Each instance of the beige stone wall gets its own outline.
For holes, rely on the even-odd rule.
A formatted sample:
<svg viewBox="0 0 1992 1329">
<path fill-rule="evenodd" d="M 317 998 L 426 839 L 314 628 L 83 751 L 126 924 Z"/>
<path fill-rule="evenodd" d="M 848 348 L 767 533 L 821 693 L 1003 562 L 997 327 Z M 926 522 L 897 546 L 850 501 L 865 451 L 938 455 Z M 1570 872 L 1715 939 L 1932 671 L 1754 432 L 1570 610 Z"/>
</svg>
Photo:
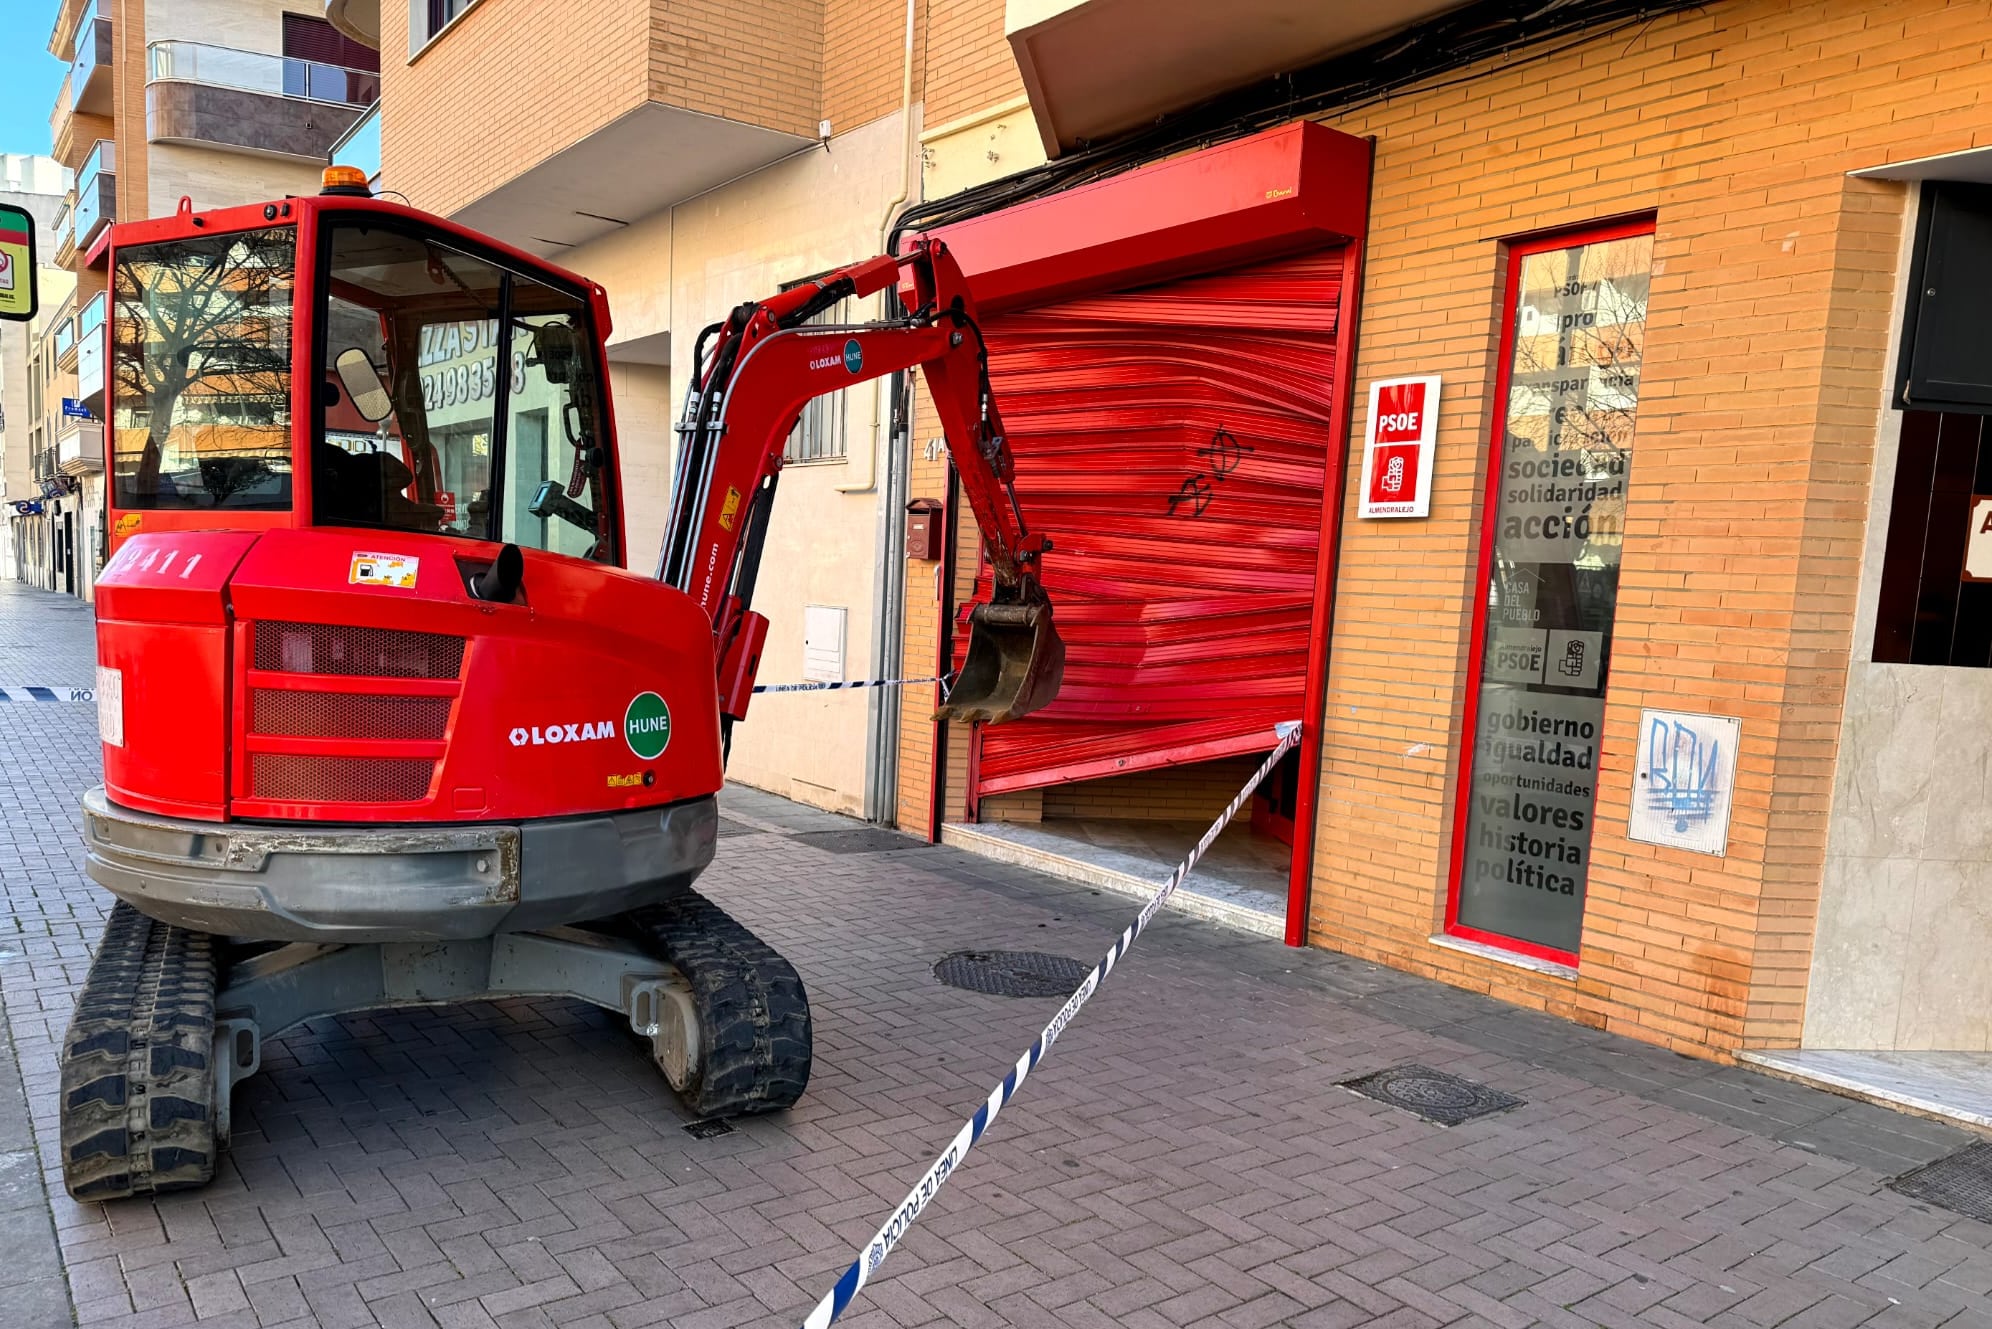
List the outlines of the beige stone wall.
<svg viewBox="0 0 1992 1329">
<path fill-rule="evenodd" d="M 1992 892 L 1992 785 L 1980 736 L 1992 731 L 1992 670 L 1875 663 L 1872 657 L 1883 557 L 1890 523 L 1901 415 L 1877 401 L 1880 427 L 1870 495 L 1859 613 L 1855 622 L 1845 708 L 1837 733 L 1838 757 L 1802 1040 L 1808 1048 L 1992 1052 Z M 1912 228 L 1905 226 L 1897 272 L 1906 274 Z M 1899 310 L 1905 295 L 1898 282 L 1893 303 Z"/>
<path fill-rule="evenodd" d="M 163 143 L 149 145 L 146 179 L 149 196 L 145 209 L 130 216 L 159 216 L 173 213 L 181 197 L 190 197 L 197 211 L 278 199 L 288 195 L 316 193 L 320 182 L 320 168 L 309 164 L 243 153 Z M 125 208 L 122 175 L 119 179 L 121 216 Z"/>
</svg>

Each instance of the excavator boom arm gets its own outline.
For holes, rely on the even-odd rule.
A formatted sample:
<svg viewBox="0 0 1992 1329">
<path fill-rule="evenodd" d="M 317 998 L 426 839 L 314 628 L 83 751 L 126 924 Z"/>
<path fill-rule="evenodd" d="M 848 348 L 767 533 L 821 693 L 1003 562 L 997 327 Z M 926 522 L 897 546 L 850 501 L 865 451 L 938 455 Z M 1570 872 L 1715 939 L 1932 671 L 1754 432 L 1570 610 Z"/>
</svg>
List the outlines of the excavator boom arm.
<svg viewBox="0 0 1992 1329">
<path fill-rule="evenodd" d="M 690 594 L 713 621 L 723 714 L 744 717 L 766 623 L 749 608 L 786 439 L 806 404 L 817 396 L 918 366 L 924 374 L 993 572 L 995 597 L 972 615 L 969 657 L 944 713 L 958 719 L 1003 720 L 1038 710 L 1056 695 L 1064 654 L 1036 570 L 1050 543 L 1028 531 L 1016 497 L 1012 459 L 989 381 L 987 354 L 964 277 L 943 243 L 927 239 L 904 255 L 875 257 L 759 302 L 745 303 L 700 337 L 698 379 L 687 392 L 674 485 L 658 576 Z M 872 294 L 900 278 L 911 312 L 903 319 L 853 326 L 812 326 L 806 321 L 845 298 Z"/>
</svg>

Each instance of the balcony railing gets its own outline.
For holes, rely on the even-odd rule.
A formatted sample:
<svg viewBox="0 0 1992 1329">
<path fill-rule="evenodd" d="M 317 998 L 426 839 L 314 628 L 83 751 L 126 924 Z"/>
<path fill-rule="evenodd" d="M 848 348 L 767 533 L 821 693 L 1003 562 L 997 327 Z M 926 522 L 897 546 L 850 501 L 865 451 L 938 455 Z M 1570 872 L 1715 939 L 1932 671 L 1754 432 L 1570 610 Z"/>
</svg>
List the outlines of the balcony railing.
<svg viewBox="0 0 1992 1329">
<path fill-rule="evenodd" d="M 149 47 L 149 82 L 180 81 L 359 108 L 373 104 L 379 96 L 379 73 L 259 52 L 247 51 L 195 42 L 172 40 L 152 43 Z"/>
<path fill-rule="evenodd" d="M 328 155 L 331 164 L 357 167 L 365 172 L 370 185 L 378 184 L 381 167 L 381 130 L 380 105 L 377 101 L 332 147 Z"/>
<path fill-rule="evenodd" d="M 93 114 L 111 114 L 110 67 L 113 53 L 112 26 L 109 16 L 100 14 L 97 0 L 92 0 L 80 16 L 73 40 L 74 57 L 70 67 L 69 83 L 75 110 Z"/>
<path fill-rule="evenodd" d="M 56 348 L 56 362 L 67 370 L 69 365 L 62 365 L 62 360 L 76 350 L 76 297 L 71 296 L 56 307 L 56 317 L 50 321 L 48 336 Z"/>
<path fill-rule="evenodd" d="M 54 250 L 54 260 L 57 266 L 68 267 L 74 254 L 75 242 L 75 211 L 76 197 L 73 190 L 65 196 L 51 227 L 55 237 Z"/>
<path fill-rule="evenodd" d="M 87 406 L 94 406 L 104 389 L 105 320 L 108 294 L 100 291 L 79 313 L 76 320 L 78 349 L 77 364 L 77 399 Z"/>
<path fill-rule="evenodd" d="M 77 201 L 74 210 L 75 244 L 78 249 L 87 249 L 101 229 L 116 218 L 115 174 L 115 143 L 110 140 L 98 140 L 76 177 Z"/>
<path fill-rule="evenodd" d="M 57 439 L 57 465 L 63 473 L 73 475 L 103 471 L 104 462 L 103 438 L 104 432 L 102 423 L 72 419 L 65 421 L 70 426 Z"/>
</svg>

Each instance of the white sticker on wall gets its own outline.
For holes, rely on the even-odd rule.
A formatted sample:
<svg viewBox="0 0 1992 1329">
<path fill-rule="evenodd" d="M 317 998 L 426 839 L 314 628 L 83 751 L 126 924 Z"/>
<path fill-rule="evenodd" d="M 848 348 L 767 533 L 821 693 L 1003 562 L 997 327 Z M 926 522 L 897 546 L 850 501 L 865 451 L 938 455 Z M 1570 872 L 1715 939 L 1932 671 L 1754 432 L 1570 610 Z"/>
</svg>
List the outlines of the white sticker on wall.
<svg viewBox="0 0 1992 1329">
<path fill-rule="evenodd" d="M 1725 857 L 1741 721 L 1731 717 L 1642 709 L 1628 832 L 1632 840 Z"/>
</svg>

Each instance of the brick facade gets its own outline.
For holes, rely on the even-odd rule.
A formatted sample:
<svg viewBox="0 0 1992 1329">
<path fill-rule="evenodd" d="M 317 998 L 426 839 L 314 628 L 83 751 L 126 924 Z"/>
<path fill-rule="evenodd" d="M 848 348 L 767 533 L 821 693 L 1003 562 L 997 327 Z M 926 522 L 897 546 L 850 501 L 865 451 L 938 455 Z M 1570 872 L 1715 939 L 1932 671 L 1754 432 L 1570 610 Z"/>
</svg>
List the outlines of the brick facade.
<svg viewBox="0 0 1992 1329">
<path fill-rule="evenodd" d="M 1802 1017 L 1907 186 L 1848 178 L 1850 170 L 1992 143 L 1981 113 L 1992 77 L 1979 60 L 1989 6 L 1917 0 L 1888 5 L 1737 0 L 1550 51 L 1523 51 L 1324 122 L 1377 143 L 1359 354 L 1356 439 L 1371 378 L 1435 372 L 1446 378 L 1431 517 L 1417 522 L 1360 522 L 1351 493 L 1340 548 L 1309 939 L 1321 944 L 1677 1049 L 1715 1055 L 1796 1043 Z M 1461 735 L 1501 311 L 1502 239 L 1641 213 L 1657 217 L 1652 289 L 1581 966 L 1577 978 L 1552 976 L 1440 945 L 1465 738 Z M 1727 857 L 1705 857 L 1626 839 L 1636 723 L 1642 704 L 1741 717 L 1743 737 Z M 901 770 L 905 824 L 926 825 L 929 727 L 909 698 Z M 935 28 L 932 83 L 961 87 L 990 56 L 989 39 L 969 55 Z M 930 659 L 935 605 L 911 592 L 908 657 Z M 916 458 L 914 494 L 937 492 L 937 468 Z"/>
<path fill-rule="evenodd" d="M 406 5 L 382 5 L 383 102 L 394 109 L 382 119 L 383 174 L 427 209 L 449 214 L 649 102 L 814 139 L 823 119 L 840 135 L 899 110 L 904 66 L 905 0 L 577 0 L 564 5 L 476 6 L 412 56 Z M 921 88 L 927 2 L 917 0 L 914 88 Z M 494 106 L 501 107 L 502 142 L 492 143 Z"/>
</svg>

